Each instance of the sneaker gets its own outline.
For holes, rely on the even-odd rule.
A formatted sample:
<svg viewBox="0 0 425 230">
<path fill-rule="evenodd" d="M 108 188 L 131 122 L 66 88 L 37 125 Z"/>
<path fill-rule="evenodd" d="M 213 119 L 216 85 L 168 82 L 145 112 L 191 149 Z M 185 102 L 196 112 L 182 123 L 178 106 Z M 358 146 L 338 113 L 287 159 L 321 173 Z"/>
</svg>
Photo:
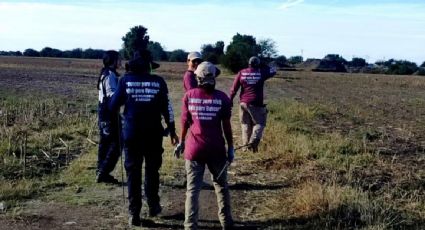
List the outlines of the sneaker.
<svg viewBox="0 0 425 230">
<path fill-rule="evenodd" d="M 119 184 L 119 181 L 117 179 L 112 176 L 108 174 L 104 175 L 106 174 L 98 174 L 96 177 L 96 182 L 99 183 L 106 183 L 115 184 Z"/>
<path fill-rule="evenodd" d="M 161 213 L 162 211 L 162 207 L 158 204 L 156 205 L 155 205 L 151 207 L 149 207 L 149 215 L 150 217 L 154 217 Z"/>
<path fill-rule="evenodd" d="M 135 226 L 141 226 L 141 220 L 139 215 L 130 215 L 129 220 L 129 225 L 130 227 Z"/>
</svg>

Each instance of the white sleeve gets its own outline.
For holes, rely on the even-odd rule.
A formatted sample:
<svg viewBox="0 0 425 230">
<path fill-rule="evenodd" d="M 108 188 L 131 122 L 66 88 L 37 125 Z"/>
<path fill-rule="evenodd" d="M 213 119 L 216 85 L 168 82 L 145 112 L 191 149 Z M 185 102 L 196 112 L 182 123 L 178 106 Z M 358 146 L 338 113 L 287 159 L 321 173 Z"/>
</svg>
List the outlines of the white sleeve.
<svg viewBox="0 0 425 230">
<path fill-rule="evenodd" d="M 115 75 L 114 73 L 110 72 L 110 74 L 109 75 L 105 77 L 105 86 L 106 96 L 108 97 L 112 97 L 117 88 L 118 83 L 118 79 Z"/>
</svg>

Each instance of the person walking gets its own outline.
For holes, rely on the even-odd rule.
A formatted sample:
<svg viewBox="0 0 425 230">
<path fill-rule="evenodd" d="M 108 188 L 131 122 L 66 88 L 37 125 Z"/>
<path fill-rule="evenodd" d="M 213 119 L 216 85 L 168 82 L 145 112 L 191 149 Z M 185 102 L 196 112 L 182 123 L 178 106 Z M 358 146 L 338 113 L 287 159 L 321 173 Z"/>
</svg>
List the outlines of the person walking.
<svg viewBox="0 0 425 230">
<path fill-rule="evenodd" d="M 158 193 L 159 189 L 159 170 L 162 164 L 162 155 L 164 150 L 162 146 L 164 131 L 162 124 L 162 117 L 164 119 L 170 134 L 171 144 L 176 145 L 179 141 L 175 131 L 174 115 L 171 103 L 168 97 L 168 90 L 167 85 L 163 78 L 157 75 L 151 74 L 151 68 L 160 66 L 153 62 L 149 51 L 143 51 L 130 60 L 127 66 L 129 72 L 125 74 L 119 82 L 116 92 L 112 98 L 110 106 L 112 111 L 118 111 L 120 106 L 124 105 L 124 112 L 123 135 L 125 158 L 125 167 L 127 174 L 128 195 L 129 203 L 129 224 L 135 226 L 140 226 L 142 222 L 140 216 L 142 205 L 141 176 L 141 172 L 143 161 L 145 161 L 145 174 L 144 187 L 149 209 L 149 216 L 157 216 L 162 210 Z"/>
<path fill-rule="evenodd" d="M 202 62 L 202 58 L 200 53 L 198 52 L 191 52 L 188 54 L 187 61 L 188 68 L 186 71 L 183 77 L 183 86 L 186 93 L 189 90 L 197 87 L 197 83 L 194 72 L 199 64 Z"/>
<path fill-rule="evenodd" d="M 198 83 L 198 87 L 190 90 L 184 94 L 182 105 L 181 126 L 182 126 L 181 141 L 177 147 L 175 153 L 178 157 L 184 150 L 185 166 L 187 177 L 187 186 L 185 208 L 185 214 L 184 229 L 197 229 L 199 212 L 199 196 L 202 185 L 205 168 L 207 166 L 212 175 L 213 186 L 214 186 L 218 204 L 218 214 L 220 222 L 224 229 L 233 227 L 233 221 L 231 213 L 230 197 L 227 179 L 227 168 L 234 158 L 234 150 L 232 136 L 232 131 L 230 119 L 231 115 L 231 105 L 229 97 L 223 92 L 215 89 L 215 80 L 218 70 L 211 62 L 202 62 L 194 72 Z M 226 152 L 225 140 L 227 143 L 227 155 Z"/>
<path fill-rule="evenodd" d="M 120 130 L 118 129 L 119 119 L 118 114 L 109 110 L 108 105 L 117 87 L 119 75 L 117 71 L 121 64 L 121 62 L 118 51 L 111 50 L 104 52 L 103 61 L 103 68 L 101 69 L 97 84 L 98 94 L 98 122 L 100 138 L 99 139 L 98 155 L 96 175 L 96 183 L 118 183 L 118 180 L 109 174 L 113 171 L 120 156 L 119 141 Z"/>
<path fill-rule="evenodd" d="M 267 113 L 266 105 L 264 103 L 264 82 L 276 74 L 276 70 L 267 66 L 260 66 L 261 63 L 259 57 L 253 56 L 248 60 L 249 67 L 240 71 L 235 78 L 230 91 L 230 96 L 233 106 L 233 100 L 240 87 L 241 88 L 240 97 L 240 106 L 239 113 L 242 131 L 242 146 L 248 146 L 244 149 L 252 150 L 254 152 L 258 152 L 258 146 L 263 135 L 264 129 L 266 125 Z"/>
</svg>

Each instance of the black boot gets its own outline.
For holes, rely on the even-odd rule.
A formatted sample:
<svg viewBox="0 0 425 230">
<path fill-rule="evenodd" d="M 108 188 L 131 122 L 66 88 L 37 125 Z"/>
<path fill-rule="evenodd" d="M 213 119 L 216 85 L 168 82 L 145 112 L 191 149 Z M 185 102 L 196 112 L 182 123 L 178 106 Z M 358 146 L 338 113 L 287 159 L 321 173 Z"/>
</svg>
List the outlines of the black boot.
<svg viewBox="0 0 425 230">
<path fill-rule="evenodd" d="M 108 174 L 104 174 L 98 173 L 100 174 L 97 174 L 96 178 L 96 182 L 99 183 L 104 183 L 115 184 L 119 184 L 119 181 L 112 176 Z"/>
<path fill-rule="evenodd" d="M 135 226 L 141 226 L 141 219 L 139 215 L 140 214 L 133 214 L 135 215 L 130 214 L 129 221 L 129 225 L 130 227 Z"/>
<path fill-rule="evenodd" d="M 161 213 L 162 211 L 162 206 L 161 208 L 160 204 L 155 204 L 157 205 L 149 206 L 149 215 L 150 217 L 154 217 Z"/>
</svg>

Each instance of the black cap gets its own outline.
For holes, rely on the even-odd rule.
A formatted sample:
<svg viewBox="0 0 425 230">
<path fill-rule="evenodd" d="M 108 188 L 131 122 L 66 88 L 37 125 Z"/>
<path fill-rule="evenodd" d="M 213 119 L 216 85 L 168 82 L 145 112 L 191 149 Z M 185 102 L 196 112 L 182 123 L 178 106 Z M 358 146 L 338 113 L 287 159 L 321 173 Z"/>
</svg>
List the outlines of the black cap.
<svg viewBox="0 0 425 230">
<path fill-rule="evenodd" d="M 148 50 L 143 50 L 141 51 L 136 51 L 133 56 L 133 57 L 128 63 L 128 67 L 130 71 L 135 72 L 148 72 L 151 70 L 159 68 L 161 66 L 157 63 L 153 61 L 151 54 Z"/>
<path fill-rule="evenodd" d="M 250 57 L 250 58 L 248 62 L 248 64 L 254 67 L 258 67 L 260 64 L 260 59 L 258 57 L 254 56 Z"/>
</svg>

